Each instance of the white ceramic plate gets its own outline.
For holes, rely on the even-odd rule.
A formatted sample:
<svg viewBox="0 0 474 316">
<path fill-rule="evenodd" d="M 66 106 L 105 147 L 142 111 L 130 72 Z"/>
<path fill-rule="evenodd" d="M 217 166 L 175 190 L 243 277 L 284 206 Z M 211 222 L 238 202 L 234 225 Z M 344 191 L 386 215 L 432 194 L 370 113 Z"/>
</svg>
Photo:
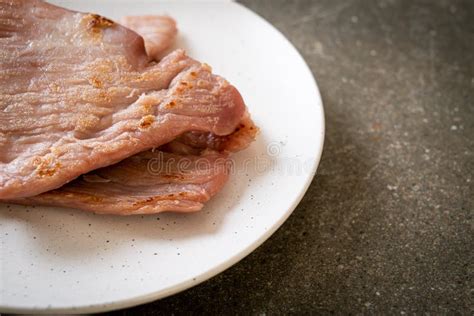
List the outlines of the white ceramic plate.
<svg viewBox="0 0 474 316">
<path fill-rule="evenodd" d="M 223 75 L 240 90 L 256 123 L 262 129 L 258 139 L 251 147 L 235 156 L 235 173 L 222 191 L 199 213 L 183 215 L 167 213 L 154 216 L 120 217 L 95 215 L 68 209 L 0 205 L 0 312 L 94 312 L 122 308 L 147 302 L 173 294 L 195 285 L 213 276 L 241 260 L 269 237 L 293 211 L 308 187 L 315 173 L 322 151 L 324 135 L 324 119 L 321 99 L 313 76 L 304 61 L 292 45 L 271 25 L 241 5 L 229 2 L 169 2 L 121 0 L 88 1 L 53 1 L 58 4 L 77 10 L 95 12 L 115 19 L 128 14 L 168 14 L 176 18 L 180 32 L 177 46 L 184 47 L 190 55 L 213 66 L 214 73 Z"/>
</svg>

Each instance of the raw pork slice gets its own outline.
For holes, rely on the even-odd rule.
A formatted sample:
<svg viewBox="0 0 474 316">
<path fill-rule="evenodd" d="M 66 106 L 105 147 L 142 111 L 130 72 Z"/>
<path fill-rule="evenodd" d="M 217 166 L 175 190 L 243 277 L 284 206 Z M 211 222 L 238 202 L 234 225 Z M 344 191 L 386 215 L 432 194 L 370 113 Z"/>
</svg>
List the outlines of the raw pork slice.
<svg viewBox="0 0 474 316">
<path fill-rule="evenodd" d="M 155 64 L 146 53 L 142 38 L 134 32 L 98 15 L 73 12 L 36 0 L 13 1 L 0 0 L 0 199 L 10 199 L 33 196 L 57 188 L 84 173 L 113 164 L 134 154 L 169 142 L 187 131 L 208 132 L 222 137 L 233 132 L 245 114 L 245 106 L 239 92 L 225 80 L 211 73 L 210 67 L 187 57 L 183 51 L 177 50 Z"/>
<path fill-rule="evenodd" d="M 258 127 L 254 124 L 249 115 L 246 113 L 232 134 L 221 136 L 209 132 L 191 131 L 180 136 L 170 144 L 166 145 L 171 145 L 179 142 L 202 150 L 205 149 L 210 149 L 223 152 L 237 152 L 246 148 L 255 140 L 255 138 L 259 131 Z"/>
<path fill-rule="evenodd" d="M 170 47 L 174 40 L 177 33 L 176 21 L 170 17 L 166 16 L 144 15 L 146 16 L 127 16 L 121 19 L 120 23 L 141 35 L 144 38 L 146 51 L 148 55 L 156 60 L 160 59 L 165 51 Z"/>
<path fill-rule="evenodd" d="M 146 214 L 167 211 L 189 212 L 200 210 L 206 201 L 219 191 L 227 180 L 232 162 L 228 156 L 228 152 L 235 152 L 246 148 L 255 138 L 258 129 L 246 113 L 232 134 L 220 136 L 207 132 L 192 131 L 184 134 L 171 142 L 161 147 L 160 151 L 140 153 L 120 163 L 87 174 L 58 189 L 28 198 L 21 198 L 10 202 L 18 204 L 74 207 L 91 212 L 121 215 Z M 137 24 L 131 26 L 130 21 L 138 22 L 152 19 L 148 15 L 146 19 L 141 17 L 128 17 L 121 20 L 129 22 L 125 24 L 144 36 L 146 48 L 149 54 L 152 49 L 156 57 L 169 45 L 176 33 L 176 29 L 165 26 L 175 26 L 174 20 L 167 17 L 154 17 L 155 24 L 148 26 L 148 36 L 146 24 Z M 158 28 L 154 34 L 153 27 Z M 158 32 L 158 37 L 153 36 Z"/>
<path fill-rule="evenodd" d="M 225 136 L 218 136 L 205 133 L 201 134 L 193 132 L 187 133 L 165 145 L 161 146 L 160 150 L 143 152 L 135 155 L 117 164 L 90 172 L 58 189 L 46 192 L 36 196 L 6 201 L 14 204 L 71 207 L 103 214 L 126 215 L 159 213 L 165 211 L 191 212 L 200 210 L 211 197 L 221 190 L 234 166 L 229 156 L 230 151 L 236 151 L 246 148 L 255 138 L 258 129 L 247 116 L 231 135 Z M 222 151 L 217 153 L 216 148 Z"/>
<path fill-rule="evenodd" d="M 148 151 L 133 156 L 113 166 L 100 169 L 84 175 L 62 187 L 36 196 L 10 201 L 18 204 L 72 207 L 103 214 L 127 215 L 157 213 L 163 211 L 191 212 L 199 210 L 203 207 L 203 203 L 207 201 L 222 188 L 228 177 L 230 162 L 228 155 L 212 152 L 204 153 L 197 156 L 176 154 L 159 151 Z"/>
<path fill-rule="evenodd" d="M 73 207 L 92 212 L 120 215 L 126 215 L 158 213 L 164 211 L 190 212 L 200 210 L 207 201 L 222 188 L 228 178 L 229 172 L 236 169 L 229 157 L 229 151 L 237 151 L 246 147 L 254 140 L 257 130 L 250 118 L 246 116 L 245 127 L 240 127 L 231 135 L 222 137 L 211 135 L 193 133 L 189 135 L 185 135 L 161 147 L 159 151 L 149 151 L 137 154 L 117 164 L 91 172 L 69 183 L 58 189 L 46 192 L 36 196 L 7 201 L 16 204 Z M 223 152 L 214 151 L 219 147 Z"/>
</svg>

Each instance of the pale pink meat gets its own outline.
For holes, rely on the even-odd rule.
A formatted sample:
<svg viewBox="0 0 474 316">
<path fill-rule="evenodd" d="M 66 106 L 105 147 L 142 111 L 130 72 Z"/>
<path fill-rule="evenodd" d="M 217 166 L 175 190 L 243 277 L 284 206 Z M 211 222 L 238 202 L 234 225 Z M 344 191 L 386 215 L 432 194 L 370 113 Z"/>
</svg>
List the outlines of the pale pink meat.
<svg viewBox="0 0 474 316">
<path fill-rule="evenodd" d="M 127 16 L 121 19 L 120 23 L 125 26 L 141 35 L 145 41 L 145 47 L 148 55 L 154 59 L 159 60 L 167 49 L 172 45 L 177 33 L 177 29 L 175 20 L 168 16 L 146 15 L 144 16 Z"/>
<path fill-rule="evenodd" d="M 161 147 L 160 151 L 140 153 L 117 164 L 91 172 L 58 189 L 47 192 L 33 197 L 9 201 L 18 204 L 25 204 L 74 207 L 93 212 L 120 215 L 146 214 L 167 211 L 189 212 L 200 210 L 207 201 L 222 188 L 228 178 L 229 166 L 231 162 L 227 153 L 244 149 L 254 140 L 258 129 L 251 120 L 249 115 L 245 114 L 232 134 L 224 136 L 220 136 L 207 132 L 192 131 L 184 134 L 173 141 Z M 160 39 L 150 44 L 150 37 L 140 33 L 144 37 L 147 50 L 151 47 L 158 47 L 155 52 L 165 49 L 167 45 L 160 43 Z M 168 41 L 177 31 L 165 35 L 161 40 Z M 159 20 L 164 23 L 175 22 L 170 18 Z M 177 167 L 186 166 L 185 170 Z M 138 22 L 140 17 L 134 17 Z"/>
<path fill-rule="evenodd" d="M 246 113 L 232 134 L 228 135 L 217 135 L 211 132 L 193 131 L 185 133 L 174 140 L 173 142 L 164 146 L 168 146 L 174 145 L 177 143 L 185 144 L 198 149 L 210 149 L 223 152 L 238 152 L 248 147 L 255 139 L 259 131 L 259 129 L 251 119 L 249 114 Z"/>
<path fill-rule="evenodd" d="M 143 40 L 139 35 L 109 20 L 93 14 L 78 13 L 53 6 L 37 0 L 12 1 L 0 0 L 0 149 L 0 199 L 12 199 L 32 196 L 57 188 L 84 173 L 113 164 L 141 151 L 167 143 L 188 131 L 198 131 L 223 136 L 233 132 L 245 114 L 245 106 L 239 92 L 225 80 L 211 73 L 211 68 L 188 57 L 179 49 L 157 63 L 150 62 L 150 58 L 145 52 Z"/>
<path fill-rule="evenodd" d="M 191 212 L 200 210 L 207 201 L 220 190 L 227 180 L 229 173 L 229 159 L 227 154 L 212 152 L 199 155 L 182 155 L 158 151 L 148 151 L 133 156 L 113 166 L 100 169 L 84 175 L 62 187 L 36 196 L 10 201 L 18 204 L 72 207 L 103 214 L 127 215 L 156 213 L 164 211 Z"/>
<path fill-rule="evenodd" d="M 222 188 L 228 178 L 232 161 L 228 158 L 230 151 L 238 151 L 248 146 L 255 138 L 257 129 L 248 116 L 244 121 L 246 125 L 237 129 L 231 135 L 222 137 L 193 133 L 189 135 L 184 135 L 173 141 L 160 147 L 158 151 L 149 151 L 137 154 L 117 164 L 101 169 L 93 171 L 55 190 L 49 191 L 36 196 L 7 201 L 17 204 L 73 207 L 97 213 L 103 213 L 119 215 L 148 214 L 166 211 L 189 212 L 200 210 L 207 201 Z M 222 152 L 216 152 L 219 147 Z"/>
</svg>

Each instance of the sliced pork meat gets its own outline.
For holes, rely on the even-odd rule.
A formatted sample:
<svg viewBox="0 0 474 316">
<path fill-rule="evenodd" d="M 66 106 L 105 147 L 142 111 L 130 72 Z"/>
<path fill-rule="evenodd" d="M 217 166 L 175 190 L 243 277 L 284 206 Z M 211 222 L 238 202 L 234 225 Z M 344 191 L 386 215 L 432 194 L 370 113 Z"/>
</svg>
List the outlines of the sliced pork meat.
<svg viewBox="0 0 474 316">
<path fill-rule="evenodd" d="M 169 142 L 187 131 L 196 131 L 222 136 L 233 133 L 246 113 L 245 106 L 239 92 L 224 79 L 211 73 L 210 67 L 190 58 L 179 49 L 155 64 L 146 53 L 142 38 L 134 32 L 98 15 L 73 12 L 35 0 L 12 1 L 0 0 L 0 94 L 0 199 L 10 199 L 33 196 L 56 188 L 91 170 L 110 165 L 134 154 Z"/>
<path fill-rule="evenodd" d="M 219 151 L 236 152 L 245 149 L 250 143 L 254 141 L 258 131 L 258 129 L 251 119 L 249 113 L 245 113 L 232 135 L 219 136 L 210 132 L 192 131 L 184 134 L 171 143 L 167 144 L 168 148 L 176 149 L 181 146 L 186 145 L 192 146 L 184 146 L 191 152 L 195 152 L 207 148 Z M 170 46 L 174 39 L 177 33 L 176 22 L 171 17 L 163 16 L 146 15 L 144 16 L 128 16 L 124 17 L 120 20 L 122 24 L 133 30 L 143 37 L 148 55 L 157 57 L 158 60 L 160 55 Z"/>
<path fill-rule="evenodd" d="M 245 122 L 249 125 L 244 128 L 240 128 L 230 135 L 217 140 L 220 136 L 198 136 L 194 131 L 191 135 L 183 136 L 167 144 L 161 146 L 159 150 L 139 153 L 117 164 L 91 172 L 57 189 L 36 196 L 7 201 L 16 204 L 73 207 L 92 212 L 120 215 L 148 214 L 166 211 L 189 212 L 200 210 L 206 202 L 223 187 L 231 170 L 232 162 L 229 157 L 229 152 L 218 152 L 213 149 L 218 147 L 235 150 L 243 149 L 253 142 L 257 129 L 247 116 Z M 234 146 L 238 143 L 240 147 Z"/>
<path fill-rule="evenodd" d="M 217 135 L 211 132 L 193 131 L 185 133 L 166 146 L 172 146 L 176 147 L 177 143 L 188 145 L 195 149 L 210 149 L 223 152 L 238 152 L 248 147 L 254 140 L 259 131 L 258 127 L 254 123 L 247 113 L 242 119 L 232 134 L 226 135 Z"/>
<path fill-rule="evenodd" d="M 223 187 L 227 180 L 232 166 L 228 151 L 220 152 L 214 150 L 218 147 L 234 150 L 239 150 L 246 147 L 254 140 L 257 129 L 248 116 L 244 120 L 248 126 L 236 129 L 231 135 L 223 137 L 206 135 L 200 135 L 196 132 L 188 133 L 169 143 L 161 146 L 159 150 L 139 153 L 117 164 L 91 172 L 57 189 L 36 196 L 7 201 L 16 204 L 73 207 L 92 212 L 120 215 L 148 214 L 166 211 L 189 212 L 200 210 L 206 202 Z"/>
<path fill-rule="evenodd" d="M 148 55 L 156 60 L 159 60 L 167 49 L 172 45 L 177 33 L 177 29 L 175 20 L 167 16 L 145 15 L 147 16 L 128 16 L 121 19 L 120 23 L 141 35 L 144 38 L 146 51 Z"/>
<path fill-rule="evenodd" d="M 159 151 L 147 151 L 129 158 L 111 167 L 103 168 L 82 176 L 62 187 L 36 196 L 10 201 L 18 204 L 72 207 L 103 214 L 127 215 L 156 213 L 164 211 L 192 212 L 200 210 L 209 199 L 220 190 L 227 180 L 229 173 L 230 160 L 227 155 L 213 152 L 208 152 L 197 156 L 189 155 L 181 155 Z"/>
</svg>

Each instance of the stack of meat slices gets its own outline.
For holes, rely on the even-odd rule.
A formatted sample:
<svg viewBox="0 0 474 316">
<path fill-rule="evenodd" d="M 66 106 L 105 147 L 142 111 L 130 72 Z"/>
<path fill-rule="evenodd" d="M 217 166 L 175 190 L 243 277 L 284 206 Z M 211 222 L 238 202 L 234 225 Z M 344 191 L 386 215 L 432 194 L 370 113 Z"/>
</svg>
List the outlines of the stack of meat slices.
<svg viewBox="0 0 474 316">
<path fill-rule="evenodd" d="M 177 32 L 175 22 L 169 17 L 150 16 L 125 18 L 121 21 L 126 27 L 98 15 L 75 12 L 37 0 L 0 0 L 0 201 L 12 203 L 73 207 L 93 212 L 124 215 L 154 213 L 165 211 L 196 211 L 223 187 L 229 176 L 229 154 L 246 148 L 254 139 L 258 129 L 252 122 L 239 92 L 224 79 L 212 73 L 210 66 L 188 57 L 182 49 L 165 54 Z"/>
</svg>

